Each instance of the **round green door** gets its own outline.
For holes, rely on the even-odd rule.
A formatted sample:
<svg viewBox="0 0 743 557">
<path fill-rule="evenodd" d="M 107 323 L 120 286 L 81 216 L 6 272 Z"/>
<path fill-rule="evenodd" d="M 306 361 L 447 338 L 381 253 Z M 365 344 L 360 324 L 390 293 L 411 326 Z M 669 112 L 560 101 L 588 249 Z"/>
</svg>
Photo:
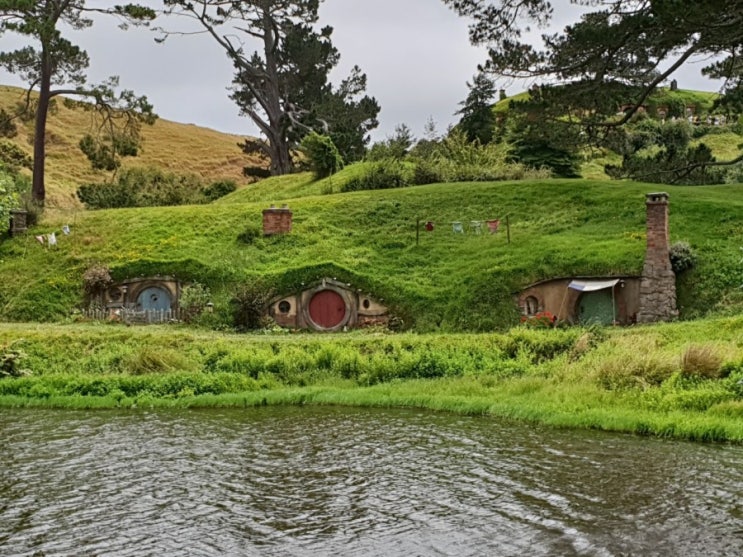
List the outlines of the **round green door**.
<svg viewBox="0 0 743 557">
<path fill-rule="evenodd" d="M 580 297 L 579 304 L 579 322 L 582 324 L 592 324 L 611 325 L 614 320 L 614 306 L 612 296 L 612 290 L 608 288 L 606 289 L 585 293 Z"/>
</svg>

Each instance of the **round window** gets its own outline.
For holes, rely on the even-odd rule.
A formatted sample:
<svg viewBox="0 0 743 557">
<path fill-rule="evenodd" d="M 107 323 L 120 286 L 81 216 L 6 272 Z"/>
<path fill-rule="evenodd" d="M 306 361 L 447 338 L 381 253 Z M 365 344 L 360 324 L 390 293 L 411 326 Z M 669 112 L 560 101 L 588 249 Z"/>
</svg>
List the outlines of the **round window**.
<svg viewBox="0 0 743 557">
<path fill-rule="evenodd" d="M 279 303 L 278 308 L 279 312 L 285 314 L 289 313 L 290 309 L 291 311 L 291 305 L 289 301 L 284 300 Z"/>
<path fill-rule="evenodd" d="M 363 308 L 365 309 L 369 309 L 371 305 L 370 301 L 368 299 L 364 299 L 362 303 Z"/>
</svg>

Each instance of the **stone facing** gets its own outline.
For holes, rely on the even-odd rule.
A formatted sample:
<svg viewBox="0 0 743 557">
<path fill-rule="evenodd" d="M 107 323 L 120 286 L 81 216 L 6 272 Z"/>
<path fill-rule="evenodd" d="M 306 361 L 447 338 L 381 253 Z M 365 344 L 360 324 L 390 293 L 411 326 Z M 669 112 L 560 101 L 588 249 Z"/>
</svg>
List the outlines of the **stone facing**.
<svg viewBox="0 0 743 557">
<path fill-rule="evenodd" d="M 678 316 L 678 312 L 676 308 L 676 278 L 672 269 L 669 254 L 668 193 L 652 193 L 646 195 L 647 223 L 647 247 L 640 288 L 639 310 L 637 317 L 637 323 L 647 323 L 672 320 Z"/>
</svg>

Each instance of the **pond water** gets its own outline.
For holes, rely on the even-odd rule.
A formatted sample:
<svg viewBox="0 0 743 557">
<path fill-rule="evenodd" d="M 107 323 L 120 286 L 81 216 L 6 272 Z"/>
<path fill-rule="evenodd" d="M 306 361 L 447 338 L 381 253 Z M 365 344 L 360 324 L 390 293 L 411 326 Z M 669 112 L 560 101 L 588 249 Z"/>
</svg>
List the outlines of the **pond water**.
<svg viewBox="0 0 743 557">
<path fill-rule="evenodd" d="M 591 432 L 566 431 L 432 412 L 312 407 L 233 410 L 126 412 L 0 411 L 0 556 L 197 556 L 230 555 L 281 556 L 560 556 L 564 555 L 617 556 L 743 556 L 743 447 L 696 444 Z"/>
</svg>

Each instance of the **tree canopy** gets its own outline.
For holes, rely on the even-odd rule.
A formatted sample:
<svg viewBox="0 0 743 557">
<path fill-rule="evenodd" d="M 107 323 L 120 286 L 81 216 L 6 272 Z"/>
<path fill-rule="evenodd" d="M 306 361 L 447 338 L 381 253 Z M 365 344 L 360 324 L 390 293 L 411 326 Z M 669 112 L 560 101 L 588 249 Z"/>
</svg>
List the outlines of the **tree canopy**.
<svg viewBox="0 0 743 557">
<path fill-rule="evenodd" d="M 571 0 L 570 4 L 582 5 L 580 17 L 559 32 L 543 32 L 540 40 L 535 38 L 532 27 L 547 29 L 554 15 L 553 3 L 546 0 L 442 0 L 460 15 L 471 18 L 470 37 L 474 44 L 488 46 L 488 58 L 482 68 L 499 78 L 531 80 L 530 99 L 516 107 L 547 120 L 567 124 L 579 124 L 584 130 L 583 139 L 601 139 L 631 119 L 653 92 L 690 61 L 708 60 L 701 72 L 706 75 L 726 80 L 719 108 L 743 106 L 743 65 L 740 60 L 743 49 L 743 0 Z M 618 108 L 623 105 L 632 107 L 618 117 Z"/>
<path fill-rule="evenodd" d="M 465 133 L 469 141 L 478 140 L 481 144 L 486 144 L 493 140 L 496 119 L 492 109 L 492 103 L 496 93 L 496 87 L 494 82 L 486 73 L 480 72 L 467 84 L 469 91 L 467 98 L 460 103 L 461 109 L 456 113 L 461 115 L 459 126 Z"/>
<path fill-rule="evenodd" d="M 130 24 L 145 24 L 156 17 L 153 9 L 133 4 L 89 7 L 85 0 L 0 0 L 0 36 L 8 32 L 20 35 L 32 43 L 14 51 L 0 52 L 0 64 L 10 72 L 19 75 L 29 85 L 25 110 L 34 110 L 35 131 L 34 136 L 34 158 L 32 196 L 37 203 L 43 204 L 46 193 L 44 180 L 46 120 L 51 100 L 58 95 L 78 95 L 94 99 L 95 105 L 104 116 L 104 122 L 101 127 L 108 139 L 114 140 L 117 132 L 132 140 L 136 138 L 139 118 L 154 121 L 152 107 L 145 97 L 137 97 L 130 91 L 114 92 L 119 80 L 112 78 L 100 85 L 88 86 L 85 73 L 90 60 L 86 52 L 63 35 L 63 31 L 79 31 L 93 26 L 93 14 L 104 14 L 118 17 L 123 28 Z M 118 118 L 123 124 L 123 132 L 118 132 L 115 122 Z M 37 91 L 38 97 L 32 101 L 31 91 Z"/>
<path fill-rule="evenodd" d="M 232 97 L 242 112 L 254 122 L 264 136 L 260 141 L 248 141 L 244 147 L 247 152 L 261 152 L 270 159 L 271 174 L 284 174 L 292 170 L 291 150 L 311 131 L 317 131 L 330 137 L 348 161 L 359 158 L 368 139 L 367 132 L 375 127 L 379 107 L 374 99 L 363 95 L 366 85 L 366 76 L 355 67 L 350 77 L 335 88 L 329 83 L 328 76 L 341 57 L 331 41 L 332 27 L 317 28 L 319 0 L 247 0 L 240 2 L 225 2 L 221 0 L 165 0 L 169 13 L 182 15 L 193 19 L 221 46 L 235 66 Z M 165 37 L 174 33 L 166 30 Z"/>
</svg>

